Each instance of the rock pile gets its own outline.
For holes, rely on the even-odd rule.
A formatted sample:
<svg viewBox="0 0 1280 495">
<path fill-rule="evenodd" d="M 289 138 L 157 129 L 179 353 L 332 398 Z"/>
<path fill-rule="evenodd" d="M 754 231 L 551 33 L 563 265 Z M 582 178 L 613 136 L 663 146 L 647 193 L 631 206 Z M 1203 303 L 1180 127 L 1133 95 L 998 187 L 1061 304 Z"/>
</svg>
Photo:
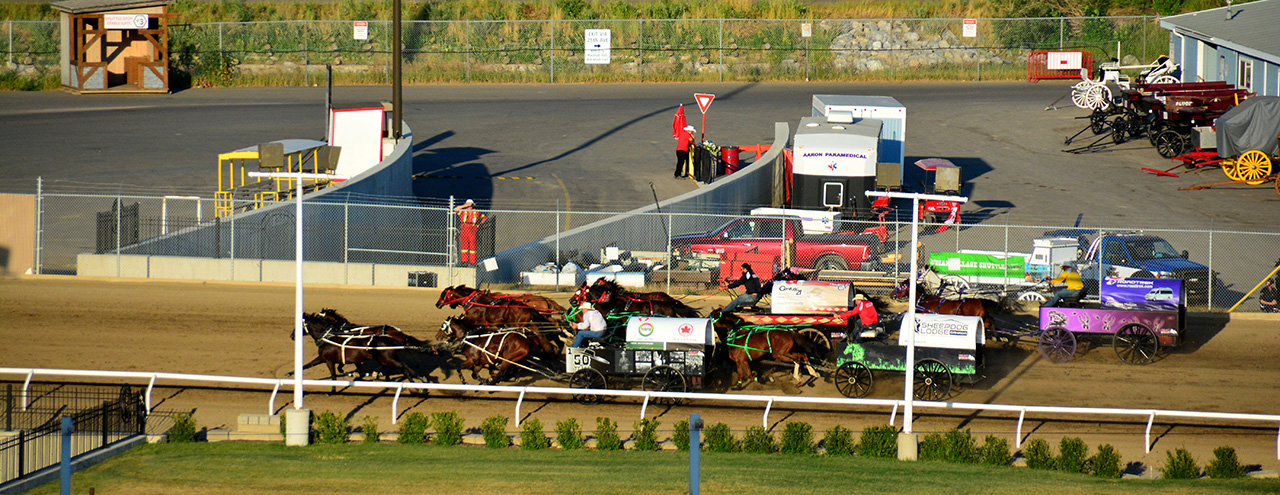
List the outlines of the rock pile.
<svg viewBox="0 0 1280 495">
<path fill-rule="evenodd" d="M 823 21 L 817 26 L 824 30 L 839 32 L 833 39 L 831 46 L 834 54 L 834 68 L 860 70 L 880 70 L 895 65 L 899 67 L 914 67 L 943 64 L 979 63 L 1001 65 L 1010 62 L 986 49 L 968 46 L 961 42 L 952 31 L 943 29 L 940 34 L 923 34 L 908 22 L 874 21 Z"/>
</svg>

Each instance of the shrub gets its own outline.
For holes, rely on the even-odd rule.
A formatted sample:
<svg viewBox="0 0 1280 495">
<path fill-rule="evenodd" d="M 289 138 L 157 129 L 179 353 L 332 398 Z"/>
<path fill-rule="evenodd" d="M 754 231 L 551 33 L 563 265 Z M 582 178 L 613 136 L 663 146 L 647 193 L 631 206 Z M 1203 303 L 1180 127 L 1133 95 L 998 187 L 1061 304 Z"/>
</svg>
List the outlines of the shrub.
<svg viewBox="0 0 1280 495">
<path fill-rule="evenodd" d="M 918 452 L 918 459 L 922 461 L 941 461 L 946 459 L 946 445 L 944 437 L 941 433 L 930 433 L 924 437 L 921 441 Z"/>
<path fill-rule="evenodd" d="M 955 463 L 962 463 L 973 464 L 979 462 L 979 453 L 974 440 L 969 429 L 962 430 L 956 429 L 952 429 L 944 434 L 945 460 Z"/>
<path fill-rule="evenodd" d="M 742 451 L 749 453 L 773 453 L 777 451 L 777 445 L 772 434 L 766 430 L 761 426 L 751 426 L 745 431 L 742 443 Z"/>
<path fill-rule="evenodd" d="M 1215 457 L 1206 468 L 1206 474 L 1212 478 L 1239 478 L 1244 476 L 1244 468 L 1239 462 L 1236 452 L 1234 448 L 1225 446 L 1217 448 L 1213 452 Z"/>
<path fill-rule="evenodd" d="M 982 464 L 997 466 L 1004 466 L 1008 465 L 1011 457 L 1009 445 L 1006 439 L 997 437 L 993 435 L 989 435 L 984 438 L 984 443 L 981 449 Z"/>
<path fill-rule="evenodd" d="M 826 431 L 822 443 L 827 456 L 844 456 L 851 455 L 854 451 L 855 447 L 853 443 L 852 432 L 848 429 L 838 426 L 836 426 Z"/>
<path fill-rule="evenodd" d="M 1090 458 L 1091 471 L 1094 475 L 1106 478 L 1119 478 L 1121 475 L 1121 458 L 1114 448 L 1109 444 L 1104 444 L 1099 446 L 1096 454 Z"/>
<path fill-rule="evenodd" d="M 550 440 L 543 431 L 543 425 L 540 420 L 535 418 L 522 423 L 520 436 L 522 450 L 541 450 L 549 448 L 550 444 Z"/>
<path fill-rule="evenodd" d="M 380 434 L 378 430 L 378 418 L 367 415 L 362 418 L 362 432 L 365 434 L 363 443 L 376 443 L 380 441 Z"/>
<path fill-rule="evenodd" d="M 1076 473 L 1083 473 L 1088 471 L 1086 463 L 1088 456 L 1088 448 L 1084 441 L 1077 437 L 1065 437 L 1060 441 L 1059 452 L 1056 461 L 1056 468 L 1060 471 Z"/>
<path fill-rule="evenodd" d="M 173 417 L 174 424 L 170 429 L 168 433 L 168 441 L 174 443 L 185 443 L 194 442 L 197 429 L 197 425 L 191 414 L 187 413 L 183 413 Z"/>
<path fill-rule="evenodd" d="M 319 443 L 336 444 L 342 444 L 348 442 L 348 424 L 346 420 L 338 416 L 338 414 L 332 411 L 327 410 L 315 416 L 314 425 Z"/>
<path fill-rule="evenodd" d="M 574 417 L 561 421 L 557 421 L 556 426 L 557 442 L 563 450 L 574 450 L 581 449 L 584 443 L 581 431 L 581 426 Z"/>
<path fill-rule="evenodd" d="M 449 446 L 453 446 L 461 444 L 464 421 L 455 410 L 446 412 L 433 413 L 431 424 L 436 432 L 435 443 L 440 445 Z"/>
<path fill-rule="evenodd" d="M 657 419 L 642 419 L 634 424 L 634 450 L 647 451 L 655 451 L 659 450 L 657 438 L 657 429 L 660 423 Z"/>
<path fill-rule="evenodd" d="M 596 421 L 597 425 L 595 435 L 597 442 L 596 449 L 608 451 L 621 450 L 621 440 L 617 431 L 617 423 L 607 418 L 601 417 L 597 417 Z"/>
<path fill-rule="evenodd" d="M 780 450 L 784 453 L 793 454 L 801 454 L 810 455 L 814 453 L 815 448 L 812 429 L 812 426 L 807 423 L 801 422 L 788 422 L 785 426 L 782 434 Z"/>
<path fill-rule="evenodd" d="M 737 452 L 740 448 L 739 444 L 733 435 L 728 425 L 723 423 L 716 423 L 704 429 L 705 436 L 708 450 L 712 452 Z"/>
<path fill-rule="evenodd" d="M 1037 438 L 1029 441 L 1023 449 L 1023 455 L 1026 460 L 1028 467 L 1032 469 L 1054 469 L 1054 459 L 1050 451 L 1049 444 L 1045 440 Z"/>
<path fill-rule="evenodd" d="M 510 440 L 506 432 L 506 428 L 509 423 L 509 418 L 500 415 L 496 415 L 485 419 L 481 424 L 481 428 L 486 447 L 491 448 L 507 448 L 510 444 Z"/>
<path fill-rule="evenodd" d="M 1161 468 L 1162 477 L 1166 479 L 1196 479 L 1199 475 L 1199 468 L 1195 460 L 1187 449 L 1179 448 L 1172 451 L 1167 452 L 1166 464 Z"/>
<path fill-rule="evenodd" d="M 427 440 L 427 430 L 430 425 L 430 420 L 426 415 L 418 412 L 412 412 L 407 415 L 399 424 L 397 443 L 410 444 L 424 444 Z"/>
<path fill-rule="evenodd" d="M 897 431 L 895 427 L 887 425 L 872 427 L 866 427 L 862 432 L 859 446 L 857 450 L 860 455 L 865 457 L 896 458 L 897 454 L 897 448 L 896 437 Z"/>
<path fill-rule="evenodd" d="M 688 451 L 690 446 L 690 441 L 689 422 L 686 420 L 680 420 L 675 423 L 673 427 L 674 429 L 672 433 L 672 441 L 680 451 Z"/>
</svg>

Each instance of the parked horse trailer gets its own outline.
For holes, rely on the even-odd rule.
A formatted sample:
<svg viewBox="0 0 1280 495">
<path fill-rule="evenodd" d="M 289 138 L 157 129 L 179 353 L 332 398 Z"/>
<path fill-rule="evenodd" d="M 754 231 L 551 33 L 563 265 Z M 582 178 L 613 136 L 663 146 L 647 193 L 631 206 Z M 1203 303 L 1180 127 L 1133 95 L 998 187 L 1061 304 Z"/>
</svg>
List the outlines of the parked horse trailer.
<svg viewBox="0 0 1280 495">
<path fill-rule="evenodd" d="M 835 112 L 827 117 L 806 117 L 801 119 L 794 140 L 792 178 L 792 207 L 801 209 L 839 211 L 847 218 L 870 215 L 870 201 L 862 192 L 875 189 L 878 140 L 881 132 L 881 121 L 873 119 L 852 119 L 848 113 Z"/>
<path fill-rule="evenodd" d="M 855 119 L 869 118 L 883 121 L 877 153 L 880 162 L 897 164 L 899 181 L 905 172 L 905 135 L 906 107 L 892 97 L 883 96 L 826 95 L 812 95 L 812 116 L 827 116 L 831 111 L 850 112 Z"/>
</svg>

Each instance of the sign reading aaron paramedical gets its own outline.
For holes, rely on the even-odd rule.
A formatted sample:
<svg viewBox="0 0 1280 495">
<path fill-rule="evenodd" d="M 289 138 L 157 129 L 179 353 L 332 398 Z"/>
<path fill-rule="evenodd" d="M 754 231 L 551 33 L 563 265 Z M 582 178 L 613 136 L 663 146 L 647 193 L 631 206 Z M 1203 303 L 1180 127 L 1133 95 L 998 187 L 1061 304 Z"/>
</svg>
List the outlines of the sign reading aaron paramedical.
<svg viewBox="0 0 1280 495">
<path fill-rule="evenodd" d="M 1025 273 L 1025 257 L 1020 255 L 1012 255 L 1007 258 L 993 255 L 967 253 L 939 252 L 930 254 L 928 263 L 938 274 L 958 276 L 971 283 L 986 283 L 999 284 L 1004 283 L 1008 280 L 1023 280 Z"/>
<path fill-rule="evenodd" d="M 584 64 L 609 64 L 611 56 L 611 29 L 586 29 L 584 32 Z"/>
</svg>

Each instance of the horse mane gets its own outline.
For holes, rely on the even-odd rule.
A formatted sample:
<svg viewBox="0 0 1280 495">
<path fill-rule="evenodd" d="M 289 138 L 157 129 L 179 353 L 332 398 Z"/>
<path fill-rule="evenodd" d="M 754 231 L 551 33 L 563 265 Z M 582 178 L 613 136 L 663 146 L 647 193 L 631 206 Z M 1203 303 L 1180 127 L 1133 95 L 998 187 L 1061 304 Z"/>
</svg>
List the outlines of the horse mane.
<svg viewBox="0 0 1280 495">
<path fill-rule="evenodd" d="M 339 313 L 335 309 L 329 308 L 323 308 L 320 312 L 315 315 L 318 316 L 321 314 L 328 314 L 333 319 L 341 324 L 349 324 L 351 323 L 349 319 Z"/>
<path fill-rule="evenodd" d="M 611 281 L 601 277 L 596 280 L 591 289 L 601 288 L 608 291 L 617 293 L 621 295 L 624 295 L 630 292 L 615 281 Z"/>
</svg>

